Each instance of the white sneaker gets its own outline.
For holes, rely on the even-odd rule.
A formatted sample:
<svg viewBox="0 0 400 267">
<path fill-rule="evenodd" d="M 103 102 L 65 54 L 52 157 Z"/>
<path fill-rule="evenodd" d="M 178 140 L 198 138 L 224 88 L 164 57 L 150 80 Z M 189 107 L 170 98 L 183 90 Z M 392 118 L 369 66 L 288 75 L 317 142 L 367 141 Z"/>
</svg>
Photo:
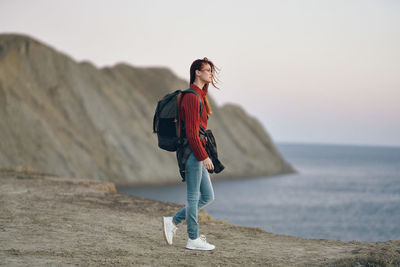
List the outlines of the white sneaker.
<svg viewBox="0 0 400 267">
<path fill-rule="evenodd" d="M 163 217 L 163 229 L 164 237 L 166 241 L 169 245 L 172 245 L 173 240 L 173 236 L 176 234 L 176 230 L 179 228 L 176 226 L 175 226 L 172 220 L 172 217 Z"/>
<path fill-rule="evenodd" d="M 193 240 L 189 238 L 187 243 L 186 248 L 190 249 L 207 250 L 212 250 L 216 247 L 215 246 L 206 242 L 206 238 L 204 235 L 200 235 L 198 238 Z"/>
</svg>

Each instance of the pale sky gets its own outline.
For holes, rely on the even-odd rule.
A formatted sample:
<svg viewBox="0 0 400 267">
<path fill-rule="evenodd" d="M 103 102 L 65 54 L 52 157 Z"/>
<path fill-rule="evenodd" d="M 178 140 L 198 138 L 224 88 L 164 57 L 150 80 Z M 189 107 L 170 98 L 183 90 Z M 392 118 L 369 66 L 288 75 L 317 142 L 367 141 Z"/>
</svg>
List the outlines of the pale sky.
<svg viewBox="0 0 400 267">
<path fill-rule="evenodd" d="M 69 55 L 77 61 L 88 60 L 98 67 L 109 66 L 122 62 L 135 66 L 166 66 L 183 79 L 189 80 L 189 65 L 197 58 L 209 57 L 220 69 L 220 90 L 210 87 L 209 92 L 219 105 L 230 102 L 240 104 L 249 114 L 258 118 L 275 142 L 326 143 L 335 144 L 400 145 L 400 1 L 335 0 L 295 1 L 233 1 L 223 0 L 183 1 L 75 0 L 62 1 L 38 0 L 34 1 L 0 0 L 0 33 L 20 33 L 27 34 Z"/>
</svg>

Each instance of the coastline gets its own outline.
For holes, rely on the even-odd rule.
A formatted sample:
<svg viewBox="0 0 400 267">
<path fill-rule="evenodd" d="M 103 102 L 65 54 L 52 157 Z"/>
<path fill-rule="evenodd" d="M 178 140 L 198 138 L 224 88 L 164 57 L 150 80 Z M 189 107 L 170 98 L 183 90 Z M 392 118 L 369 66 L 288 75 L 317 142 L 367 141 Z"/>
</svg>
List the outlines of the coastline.
<svg viewBox="0 0 400 267">
<path fill-rule="evenodd" d="M 124 182 L 113 182 L 115 186 L 120 188 L 139 187 L 163 186 L 171 185 L 182 184 L 181 178 L 178 173 L 175 180 L 172 179 L 164 181 L 154 182 L 146 181 L 128 182 L 122 183 Z M 283 172 L 275 174 L 265 175 L 250 175 L 245 177 L 242 175 L 232 175 L 214 174 L 210 174 L 210 177 L 212 181 L 232 180 L 247 179 L 270 178 L 286 175 L 293 175 L 299 173 L 298 171 L 293 171 L 295 172 Z"/>
<path fill-rule="evenodd" d="M 248 227 L 231 224 L 221 220 L 214 220 L 204 209 L 199 212 L 200 231 L 207 236 L 209 242 L 216 245 L 216 249 L 212 251 L 193 251 L 185 249 L 186 239 L 186 223 L 180 225 L 172 246 L 167 245 L 163 238 L 161 228 L 161 217 L 171 215 L 184 205 L 147 199 L 117 192 L 114 183 L 55 176 L 31 172 L 1 171 L 0 178 L 2 182 L 0 188 L 1 213 L 0 228 L 0 254 L 1 262 L 8 266 L 20 265 L 41 266 L 46 264 L 59 265 L 110 265 L 127 266 L 131 265 L 152 266 L 176 265 L 193 266 L 245 266 L 252 264 L 259 266 L 344 266 L 374 264 L 378 266 L 395 266 L 400 264 L 400 241 L 373 242 L 345 241 L 322 239 L 309 239 L 275 234 L 256 227 Z"/>
</svg>

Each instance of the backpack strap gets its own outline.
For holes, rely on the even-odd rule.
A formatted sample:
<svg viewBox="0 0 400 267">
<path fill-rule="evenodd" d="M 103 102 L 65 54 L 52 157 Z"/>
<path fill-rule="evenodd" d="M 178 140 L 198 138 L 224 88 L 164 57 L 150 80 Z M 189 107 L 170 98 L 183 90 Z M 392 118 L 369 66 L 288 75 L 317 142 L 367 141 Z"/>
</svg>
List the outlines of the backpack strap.
<svg viewBox="0 0 400 267">
<path fill-rule="evenodd" d="M 179 139 L 181 132 L 181 120 L 179 114 L 180 107 L 181 101 L 182 98 L 185 93 L 189 93 L 190 92 L 196 94 L 198 96 L 200 104 L 200 117 L 201 119 L 202 111 L 202 107 L 203 109 L 201 97 L 199 95 L 196 91 L 190 88 L 187 89 L 181 92 L 178 96 L 177 103 L 178 103 L 177 107 L 178 111 L 178 116 L 179 120 L 178 125 L 178 133 L 177 135 Z M 207 117 L 208 119 L 208 114 Z"/>
<path fill-rule="evenodd" d="M 188 89 L 187 89 L 183 92 L 191 92 L 197 95 L 199 99 L 200 105 L 200 117 L 201 119 L 202 111 L 202 107 L 203 109 L 202 102 L 201 98 L 197 92 L 197 91 L 194 90 L 190 88 Z"/>
</svg>

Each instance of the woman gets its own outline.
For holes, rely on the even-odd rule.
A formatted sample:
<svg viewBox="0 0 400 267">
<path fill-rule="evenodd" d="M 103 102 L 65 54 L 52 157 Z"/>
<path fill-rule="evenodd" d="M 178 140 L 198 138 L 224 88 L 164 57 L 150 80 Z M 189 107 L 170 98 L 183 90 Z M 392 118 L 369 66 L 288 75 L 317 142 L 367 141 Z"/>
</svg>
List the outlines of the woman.
<svg viewBox="0 0 400 267">
<path fill-rule="evenodd" d="M 213 170 L 214 166 L 205 149 L 206 141 L 204 138 L 200 139 L 199 134 L 199 129 L 200 125 L 207 130 L 207 125 L 208 115 L 213 114 L 207 98 L 208 88 L 210 81 L 216 89 L 216 78 L 215 73 L 217 69 L 211 61 L 205 57 L 202 59 L 198 59 L 193 62 L 190 68 L 190 87 L 198 93 L 202 100 L 203 106 L 203 114 L 199 117 L 200 104 L 198 96 L 192 93 L 185 94 L 181 101 L 179 115 L 185 126 L 185 132 L 192 152 L 190 153 L 185 166 L 185 173 L 187 189 L 187 202 L 185 207 L 175 213 L 173 217 L 163 217 L 163 226 L 164 236 L 168 244 L 172 244 L 173 237 L 177 229 L 177 225 L 186 219 L 188 238 L 186 248 L 190 249 L 207 250 L 213 250 L 215 246 L 207 242 L 204 235 L 199 235 L 198 214 L 198 210 L 211 203 L 214 199 L 214 193 L 208 170 Z"/>
</svg>

